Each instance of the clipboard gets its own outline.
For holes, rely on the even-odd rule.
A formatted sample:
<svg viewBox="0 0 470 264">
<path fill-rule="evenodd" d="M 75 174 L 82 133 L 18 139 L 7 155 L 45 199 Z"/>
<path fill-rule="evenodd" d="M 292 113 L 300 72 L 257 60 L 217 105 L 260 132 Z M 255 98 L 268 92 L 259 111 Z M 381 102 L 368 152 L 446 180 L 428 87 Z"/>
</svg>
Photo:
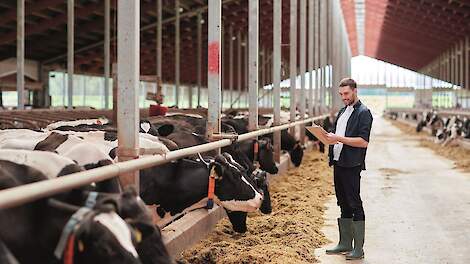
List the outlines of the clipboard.
<svg viewBox="0 0 470 264">
<path fill-rule="evenodd" d="M 326 136 L 328 133 L 328 132 L 324 130 L 321 126 L 315 125 L 314 126 L 306 127 L 307 130 L 312 134 L 325 145 L 330 145 L 330 144 L 327 139 Z"/>
</svg>

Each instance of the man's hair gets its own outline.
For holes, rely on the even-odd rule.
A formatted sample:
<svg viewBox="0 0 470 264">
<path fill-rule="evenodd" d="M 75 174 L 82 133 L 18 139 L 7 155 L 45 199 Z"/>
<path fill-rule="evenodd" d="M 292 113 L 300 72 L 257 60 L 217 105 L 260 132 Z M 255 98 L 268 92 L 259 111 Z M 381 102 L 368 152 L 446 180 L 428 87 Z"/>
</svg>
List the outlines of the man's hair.
<svg viewBox="0 0 470 264">
<path fill-rule="evenodd" d="M 349 78 L 345 78 L 340 81 L 339 86 L 340 87 L 344 87 L 348 86 L 352 89 L 356 89 L 357 88 L 357 84 L 353 79 L 348 77 Z"/>
</svg>

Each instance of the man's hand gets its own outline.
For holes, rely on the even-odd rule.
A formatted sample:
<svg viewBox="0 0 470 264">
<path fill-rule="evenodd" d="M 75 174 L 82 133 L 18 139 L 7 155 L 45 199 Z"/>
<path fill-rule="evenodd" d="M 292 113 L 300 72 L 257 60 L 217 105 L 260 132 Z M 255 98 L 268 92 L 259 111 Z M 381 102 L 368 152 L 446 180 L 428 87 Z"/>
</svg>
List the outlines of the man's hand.
<svg viewBox="0 0 470 264">
<path fill-rule="evenodd" d="M 340 137 L 333 133 L 329 133 L 326 135 L 326 139 L 327 139 L 329 144 L 333 145 L 338 143 L 340 141 Z"/>
</svg>

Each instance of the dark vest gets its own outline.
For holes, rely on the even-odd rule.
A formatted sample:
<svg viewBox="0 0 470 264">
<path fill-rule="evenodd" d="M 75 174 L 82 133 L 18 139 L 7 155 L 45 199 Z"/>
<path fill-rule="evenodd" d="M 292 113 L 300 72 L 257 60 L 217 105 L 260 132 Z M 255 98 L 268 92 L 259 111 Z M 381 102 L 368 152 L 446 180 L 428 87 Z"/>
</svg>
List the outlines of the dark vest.
<svg viewBox="0 0 470 264">
<path fill-rule="evenodd" d="M 345 134 L 345 137 L 360 137 L 369 142 L 370 134 L 373 118 L 369 109 L 359 100 L 354 106 L 354 109 L 347 123 Z M 342 167 L 352 167 L 361 166 L 362 170 L 366 170 L 365 163 L 365 159 L 367 148 L 360 148 L 349 146 L 344 143 L 339 159 L 335 164 Z M 331 166 L 334 164 L 333 159 L 333 145 L 329 145 L 329 165 Z M 339 112 L 335 121 L 333 133 L 335 133 L 338 118 L 344 113 L 346 106 L 339 111 Z"/>
</svg>

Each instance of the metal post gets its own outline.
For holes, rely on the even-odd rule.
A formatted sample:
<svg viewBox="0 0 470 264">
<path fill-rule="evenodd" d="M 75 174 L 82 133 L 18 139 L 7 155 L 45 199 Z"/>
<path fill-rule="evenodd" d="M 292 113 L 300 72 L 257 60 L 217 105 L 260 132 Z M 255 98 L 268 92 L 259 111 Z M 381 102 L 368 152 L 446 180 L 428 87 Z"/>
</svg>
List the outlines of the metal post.
<svg viewBox="0 0 470 264">
<path fill-rule="evenodd" d="M 162 0 L 156 0 L 156 14 L 157 18 L 156 33 L 156 83 L 156 94 L 160 94 L 162 93 L 161 89 L 162 89 L 161 85 L 162 81 L 162 31 Z"/>
<path fill-rule="evenodd" d="M 220 74 L 221 58 L 220 54 L 221 32 L 222 5 L 221 0 L 210 0 L 208 8 L 208 81 L 208 115 L 207 134 L 210 138 L 215 133 L 220 133 L 220 112 L 221 86 L 220 88 L 221 81 Z"/>
<path fill-rule="evenodd" d="M 221 82 L 221 112 L 224 108 L 224 93 L 226 89 L 225 88 L 225 76 L 224 72 L 225 70 L 223 66 L 221 66 L 220 76 Z M 220 49 L 220 65 L 224 65 L 224 42 L 225 44 L 224 37 L 225 31 L 223 21 L 221 23 L 221 37 L 220 44 L 221 42 Z"/>
<path fill-rule="evenodd" d="M 200 11 L 197 15 L 197 66 L 196 64 L 197 70 L 197 106 L 200 107 L 201 105 L 201 96 L 202 76 L 202 66 L 201 68 L 202 60 L 202 14 Z"/>
<path fill-rule="evenodd" d="M 280 96 L 281 62 L 281 50 L 282 22 L 281 24 L 282 16 L 282 7 L 281 0 L 273 0 L 273 64 L 273 69 L 272 73 L 274 94 L 273 96 L 274 102 L 273 112 L 274 118 L 274 126 L 280 125 L 280 113 L 281 109 L 280 104 Z M 278 163 L 280 162 L 280 158 L 281 136 L 280 132 L 275 132 L 273 138 L 275 158 Z"/>
<path fill-rule="evenodd" d="M 249 60 L 248 35 L 243 39 L 245 39 L 244 44 L 245 42 L 244 57 L 244 70 L 245 68 L 244 77 L 244 91 L 243 96 L 245 96 L 244 107 L 247 107 L 248 104 L 247 101 L 249 81 L 248 82 L 249 68 Z"/>
<path fill-rule="evenodd" d="M 65 108 L 66 104 L 67 87 L 66 77 L 66 73 L 64 71 L 62 74 L 62 99 L 63 105 Z"/>
<path fill-rule="evenodd" d="M 180 75 L 180 12 L 179 8 L 180 8 L 179 0 L 175 0 L 175 88 L 174 92 L 175 100 L 175 105 L 179 107 L 179 103 Z"/>
<path fill-rule="evenodd" d="M 326 100 L 326 69 L 327 59 L 326 55 L 327 51 L 327 31 L 326 33 L 327 28 L 326 21 L 327 16 L 326 4 L 327 6 L 326 0 L 320 0 L 320 7 L 319 11 L 320 21 L 320 37 L 321 41 L 320 48 L 321 48 L 320 53 L 321 83 L 321 94 L 320 98 L 321 102 L 320 106 L 322 113 L 325 106 Z"/>
<path fill-rule="evenodd" d="M 18 0 L 17 3 L 17 109 L 24 109 L 24 50 L 25 46 L 24 37 L 24 13 L 25 5 L 24 0 Z"/>
<path fill-rule="evenodd" d="M 139 121 L 139 106 L 138 102 L 139 92 L 140 70 L 139 72 L 140 62 L 140 1 L 128 0 L 119 0 L 117 4 L 118 24 L 118 67 L 117 71 L 118 87 L 118 98 L 122 98 L 118 102 L 117 124 L 118 132 L 118 157 L 119 161 L 123 161 L 138 158 L 139 154 L 139 131 L 138 127 Z M 120 175 L 120 182 L 123 187 L 129 185 L 134 184 L 137 189 L 139 186 L 139 173 L 137 171 Z"/>
<path fill-rule="evenodd" d="M 233 64 L 233 41 L 234 43 L 233 36 L 233 28 L 231 25 L 229 28 L 229 87 L 230 93 L 229 108 L 231 108 L 233 103 L 233 76 L 234 78 L 233 73 L 234 69 Z"/>
<path fill-rule="evenodd" d="M 464 77 L 464 58 L 465 44 L 463 39 L 460 43 L 460 57 L 459 76 L 460 76 L 459 80 L 459 84 L 461 88 L 464 88 L 464 82 L 465 84 Z"/>
<path fill-rule="evenodd" d="M 104 96 L 105 101 L 104 108 L 107 109 L 109 108 L 109 89 L 110 67 L 110 0 L 105 0 L 104 21 L 105 19 L 104 32 Z"/>
<path fill-rule="evenodd" d="M 296 113 L 296 89 L 297 67 L 297 4 L 298 0 L 291 0 L 290 3 L 290 122 L 295 121 Z M 295 127 L 290 129 L 291 133 L 295 135 Z"/>
<path fill-rule="evenodd" d="M 68 107 L 71 108 L 73 104 L 73 89 L 74 67 L 74 0 L 67 0 L 67 43 L 68 49 L 67 62 L 68 84 Z"/>
<path fill-rule="evenodd" d="M 309 0 L 308 5 L 308 61 L 309 83 L 309 92 L 308 109 L 309 117 L 314 117 L 314 106 L 313 87 L 314 89 L 313 83 L 313 79 L 314 61 L 315 57 L 314 56 L 314 6 L 314 0 Z"/>
<path fill-rule="evenodd" d="M 82 101 L 82 105 L 85 106 L 86 106 L 86 95 L 87 97 L 86 92 L 86 76 L 84 75 L 82 75 L 82 87 L 83 89 L 82 94 L 83 96 Z"/>
<path fill-rule="evenodd" d="M 259 0 L 250 0 L 248 4 L 249 4 L 249 16 L 248 39 L 248 68 L 247 66 L 248 76 L 249 109 L 250 114 L 249 117 L 249 130 L 252 131 L 258 129 L 258 92 L 259 86 L 258 82 L 259 74 L 258 76 L 259 70 Z"/>
<path fill-rule="evenodd" d="M 314 39 L 315 43 L 314 47 L 315 51 L 314 50 L 315 55 L 314 59 L 315 79 L 315 114 L 319 114 L 320 110 L 320 105 L 321 101 L 320 96 L 320 73 L 319 69 L 320 65 L 320 19 L 319 5 L 321 3 L 317 0 L 314 4 L 314 19 L 315 24 L 314 29 L 315 33 Z"/>
<path fill-rule="evenodd" d="M 238 87 L 238 94 L 236 100 L 238 100 L 238 107 L 240 108 L 241 105 L 240 102 L 242 87 L 242 47 L 241 32 L 239 31 L 237 36 L 238 48 L 237 54 L 238 72 L 237 70 L 238 77 L 237 75 L 238 83 L 237 81 Z"/>
<path fill-rule="evenodd" d="M 300 118 L 301 120 L 305 119 L 306 105 L 305 81 L 306 67 L 306 55 L 307 57 L 306 50 L 306 33 L 307 33 L 306 29 L 307 25 L 306 24 L 307 0 L 300 0 L 300 59 L 300 78 L 301 82 L 300 99 Z M 305 131 L 304 124 L 300 128 L 300 140 L 302 144 L 304 143 Z"/>
<path fill-rule="evenodd" d="M 464 51 L 465 57 L 465 63 L 466 67 L 465 72 L 465 88 L 469 90 L 470 90 L 470 37 L 467 36 L 465 39 L 465 53 Z M 466 95 L 465 99 L 467 103 L 469 100 L 469 99 Z"/>
</svg>

